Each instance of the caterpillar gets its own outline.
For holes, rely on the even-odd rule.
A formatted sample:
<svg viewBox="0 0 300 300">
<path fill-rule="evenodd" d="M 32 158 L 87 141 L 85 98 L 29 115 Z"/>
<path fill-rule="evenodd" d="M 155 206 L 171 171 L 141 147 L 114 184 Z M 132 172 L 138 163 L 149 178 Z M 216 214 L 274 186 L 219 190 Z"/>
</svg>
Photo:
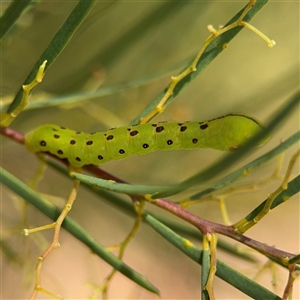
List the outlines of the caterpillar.
<svg viewBox="0 0 300 300">
<path fill-rule="evenodd" d="M 88 165 L 100 165 L 112 160 L 117 160 L 122 159 L 134 154 L 146 154 L 158 150 L 188 149 L 203 148 L 210 148 L 223 151 L 233 151 L 241 146 L 250 138 L 263 128 L 256 120 L 246 116 L 234 114 L 230 114 L 216 119 L 200 122 L 186 122 L 182 123 L 170 122 L 163 122 L 155 124 L 146 123 L 146 124 L 111 129 L 105 132 L 100 132 L 89 134 L 75 131 L 51 124 L 43 125 L 34 130 L 25 136 L 25 144 L 28 150 L 32 152 L 48 152 L 62 159 L 68 159 L 71 166 L 78 168 Z"/>
</svg>

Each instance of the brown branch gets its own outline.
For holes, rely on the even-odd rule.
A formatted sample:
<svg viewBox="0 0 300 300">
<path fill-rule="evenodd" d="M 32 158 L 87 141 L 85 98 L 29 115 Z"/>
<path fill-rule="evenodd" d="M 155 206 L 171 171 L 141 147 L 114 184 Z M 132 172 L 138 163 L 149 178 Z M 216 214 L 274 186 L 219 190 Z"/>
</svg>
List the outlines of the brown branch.
<svg viewBox="0 0 300 300">
<path fill-rule="evenodd" d="M 277 259 L 283 263 L 283 264 L 287 265 L 287 261 L 295 256 L 295 254 L 290 253 L 265 244 L 238 233 L 233 226 L 228 226 L 206 220 L 199 217 L 183 209 L 177 204 L 169 201 L 165 199 L 156 199 L 153 204 L 168 211 L 182 219 L 193 225 L 200 230 L 202 234 L 214 233 L 218 233 L 231 238 L 258 251 L 259 252 L 270 257 Z"/>
</svg>

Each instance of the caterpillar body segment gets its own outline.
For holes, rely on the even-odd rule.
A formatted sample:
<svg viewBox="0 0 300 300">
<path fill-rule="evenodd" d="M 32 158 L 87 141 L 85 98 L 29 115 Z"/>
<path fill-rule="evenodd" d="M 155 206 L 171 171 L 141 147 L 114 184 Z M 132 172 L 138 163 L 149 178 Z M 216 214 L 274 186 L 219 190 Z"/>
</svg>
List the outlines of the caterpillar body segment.
<svg viewBox="0 0 300 300">
<path fill-rule="evenodd" d="M 262 129 L 261 125 L 252 118 L 241 115 L 229 115 L 215 119 L 201 122 L 186 122 L 182 123 L 172 122 L 165 122 L 154 124 L 149 123 L 135 126 L 115 128 L 107 131 L 90 134 L 81 132 L 77 132 L 60 126 L 51 124 L 43 125 L 34 130 L 25 137 L 25 144 L 28 150 L 34 152 L 48 152 L 60 158 L 66 158 L 73 167 L 79 168 L 85 165 L 100 165 L 112 160 L 117 160 L 122 159 L 134 154 L 146 154 L 158 150 L 188 149 L 203 148 L 210 148 L 223 151 L 232 151 L 243 145 L 246 141 Z"/>
</svg>

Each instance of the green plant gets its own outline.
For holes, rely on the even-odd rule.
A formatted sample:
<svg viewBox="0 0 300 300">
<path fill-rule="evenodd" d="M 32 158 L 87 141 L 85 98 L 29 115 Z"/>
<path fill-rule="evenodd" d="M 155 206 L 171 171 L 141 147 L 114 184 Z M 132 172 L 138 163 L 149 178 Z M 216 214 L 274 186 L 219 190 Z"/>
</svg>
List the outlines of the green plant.
<svg viewBox="0 0 300 300">
<path fill-rule="evenodd" d="M 264 238 L 248 238 L 233 231 L 233 227 L 219 225 L 220 220 L 213 213 L 210 217 L 207 212 L 219 210 L 213 204 L 194 206 L 191 212 L 181 207 L 190 205 L 210 194 L 221 198 L 224 192 L 218 193 L 218 189 L 236 185 L 235 181 L 283 152 L 288 162 L 295 149 L 287 150 L 299 140 L 299 132 L 293 134 L 298 116 L 294 110 L 299 103 L 299 94 L 291 95 L 298 87 L 293 68 L 298 57 L 293 48 L 289 48 L 291 61 L 283 64 L 292 66 L 276 78 L 263 69 L 278 60 L 278 54 L 262 45 L 255 49 L 260 40 L 249 32 L 242 43 L 243 49 L 228 43 L 243 27 L 233 28 L 210 43 L 197 65 L 197 70 L 180 79 L 159 110 L 153 110 L 160 103 L 165 90 L 143 109 L 156 92 L 167 85 L 163 78 L 188 64 L 186 57 L 193 57 L 206 35 L 198 36 L 207 16 L 203 10 L 220 11 L 220 7 L 239 11 L 241 4 L 230 4 L 188 3 L 150 3 L 141 5 L 126 3 L 98 3 L 83 22 L 94 1 L 79 1 L 72 14 L 61 27 L 53 28 L 47 21 L 57 24 L 73 9 L 74 3 L 62 3 L 65 7 L 58 16 L 51 15 L 51 3 L 17 2 L 11 4 L 2 17 L 2 37 L 6 28 L 12 29 L 2 41 L 4 78 L 1 89 L 4 97 L 5 86 L 14 91 L 20 84 L 20 77 L 28 72 L 29 65 L 36 63 L 24 84 L 31 82 L 43 61 L 47 59 L 46 69 L 52 64 L 44 80 L 32 94 L 37 97 L 39 88 L 49 93 L 42 101 L 32 98 L 27 108 L 36 109 L 23 112 L 12 125 L 24 133 L 45 122 L 57 123 L 84 131 L 101 130 L 99 122 L 111 127 L 127 125 L 132 117 L 136 117 L 132 123 L 146 122 L 178 96 L 177 100 L 160 116 L 160 120 L 200 120 L 223 115 L 229 112 L 237 111 L 254 116 L 268 126 L 262 136 L 272 132 L 272 139 L 267 145 L 255 151 L 249 146 L 229 156 L 224 157 L 210 151 L 180 152 L 173 157 L 160 153 L 144 158 L 134 158 L 104 166 L 108 174 L 93 168 L 88 169 L 94 177 L 73 173 L 74 177 L 87 183 L 127 194 L 150 194 L 146 213 L 140 196 L 133 196 L 134 209 L 128 200 L 105 191 L 92 189 L 110 204 L 99 204 L 89 192 L 79 198 L 70 215 L 89 230 L 84 231 L 68 217 L 63 224 L 65 228 L 116 269 L 147 289 L 157 293 L 159 288 L 163 298 L 178 296 L 178 291 L 187 299 L 201 292 L 199 268 L 190 262 L 189 258 L 202 265 L 202 288 L 211 282 L 215 258 L 214 233 L 220 233 L 262 252 L 265 256 L 285 266 L 290 265 L 290 276 L 285 297 L 291 292 L 291 279 L 299 259 L 277 261 L 284 255 L 292 258 L 277 245 L 284 236 L 279 234 L 280 239 L 269 243 L 276 243 L 276 248 L 264 246 Z M 136 272 L 117 259 L 91 237 L 97 235 L 97 240 L 107 244 L 116 242 L 118 232 L 126 225 L 129 232 L 132 221 L 127 219 L 127 215 L 136 217 L 136 222 L 119 255 L 123 257 L 123 251 L 143 220 L 184 253 L 175 253 L 165 269 L 172 284 L 175 278 L 185 286 L 172 295 L 171 288 L 166 294 L 158 270 L 146 278 L 138 273 L 148 273 L 139 270 L 139 260 L 151 255 L 150 263 L 169 260 L 160 257 L 172 249 L 144 226 L 137 236 L 145 239 L 128 262 L 126 255 L 124 261 L 129 265 L 133 265 Z M 58 211 L 55 207 L 12 175 L 16 174 L 24 181 L 35 174 L 31 167 L 35 160 L 29 161 L 29 154 L 23 149 L 3 139 L 2 151 L 4 168 L 11 172 L 2 171 L 1 178 L 6 185 L 53 220 L 57 219 Z M 21 243 L 19 234 L 9 234 L 8 227 L 19 223 L 23 230 L 35 218 L 26 215 L 19 199 L 15 201 L 18 211 L 5 198 L 3 212 L 7 236 L 3 234 L 2 249 L 6 257 L 17 265 L 26 266 L 24 261 L 32 252 L 13 243 Z M 255 299 L 280 299 L 276 295 L 217 260 L 217 275 Z M 238 220 L 257 206 L 256 210 L 245 218 L 251 222 L 267 198 L 265 189 L 254 198 L 250 191 L 246 194 L 254 203 L 245 204 L 237 198 L 229 202 L 230 218 Z M 63 179 L 55 172 L 46 176 L 39 189 L 65 198 L 70 189 L 68 180 Z M 200 233 L 164 216 L 153 214 L 153 204 L 192 224 L 205 233 L 202 251 L 185 238 L 200 240 Z M 292 180 L 289 175 L 288 190 L 279 189 L 271 209 L 283 203 L 284 196 L 291 196 L 299 191 L 299 176 Z M 50 291 L 57 292 L 59 286 L 68 285 L 68 279 L 59 278 L 61 260 L 57 260 L 53 275 L 58 281 Z M 162 197 L 186 191 L 196 184 L 197 192 L 189 191 L 186 201 L 179 206 L 172 202 L 182 199 L 181 193 L 169 202 Z M 255 172 L 255 178 L 248 177 L 251 183 L 263 180 L 272 173 L 273 164 Z M 189 284 L 171 268 L 171 263 L 181 267 L 179 260 L 183 260 L 188 272 Z M 21 88 L 9 109 L 3 97 L 2 111 L 12 112 L 21 100 L 22 92 Z M 220 241 L 218 246 L 235 256 L 235 263 L 241 255 L 234 249 L 233 244 Z M 111 282 L 110 297 L 127 297 L 124 291 L 113 287 L 119 282 L 117 278 Z M 253 228 L 268 232 L 273 229 L 276 234 L 279 227 L 261 222 Z M 267 1 L 258 1 L 244 19 L 251 19 Z M 15 11 L 31 8 L 14 27 Z M 228 46 L 228 50 L 198 78 L 193 79 Z M 85 298 L 72 283 L 68 292 L 70 297 Z M 42 235 L 36 233 L 29 242 L 31 249 L 34 241 L 43 248 Z M 9 136 L 12 131 L 15 140 L 22 141 L 22 135 L 16 137 L 17 131 L 2 127 L 2 133 Z M 136 185 L 117 184 L 111 181 L 95 179 L 99 177 L 117 181 L 123 178 Z M 66 170 L 49 159 L 44 159 L 67 176 Z M 286 7 L 275 8 L 273 3 L 268 5 L 270 14 Z M 281 183 L 275 182 L 267 192 L 273 193 Z M 214 283 L 217 298 L 226 298 L 219 291 L 218 286 Z M 242 232 L 250 223 L 242 219 L 240 223 Z M 288 231 L 297 236 L 298 225 L 291 224 L 294 228 Z M 28 276 L 33 282 L 34 275 L 32 263 Z M 253 256 L 243 255 L 244 262 L 254 260 Z M 260 28 L 264 30 L 266 16 L 262 16 Z M 92 43 L 101 28 L 101 40 Z M 87 273 L 87 281 L 94 270 L 90 266 Z M 50 44 L 51 29 L 57 34 Z M 286 142 L 278 146 L 278 140 L 286 137 Z M 232 92 L 228 91 L 229 82 L 233 82 Z M 191 82 L 196 82 L 184 91 L 184 87 Z M 12 53 L 13 61 L 9 60 L 8 50 Z M 219 181 L 210 182 L 217 174 Z M 153 235 L 152 243 L 148 241 L 148 235 Z M 292 205 L 288 211 L 289 216 L 294 210 Z M 7 290 L 7 297 L 16 292 Z M 209 296 L 203 290 L 203 300 Z M 101 80 L 106 84 L 98 89 Z M 68 243 L 61 237 L 62 246 Z M 220 22 L 220 15 L 216 15 L 216 22 Z M 283 174 L 288 163 L 283 163 Z M 253 61 L 264 55 L 261 61 Z M 198 271 L 199 277 L 192 283 Z M 242 39 L 240 34 L 234 41 Z M 24 297 L 23 293 L 13 297 Z M 273 36 L 274 28 L 268 33 Z M 281 42 L 287 45 L 289 39 Z M 74 259 L 81 257 L 78 252 Z M 112 228 L 119 223 L 120 228 Z M 96 211 L 99 216 L 91 215 Z M 209 187 L 203 187 L 208 181 Z M 31 264 L 36 258 L 30 258 Z M 43 275 L 44 282 L 48 275 Z"/>
</svg>

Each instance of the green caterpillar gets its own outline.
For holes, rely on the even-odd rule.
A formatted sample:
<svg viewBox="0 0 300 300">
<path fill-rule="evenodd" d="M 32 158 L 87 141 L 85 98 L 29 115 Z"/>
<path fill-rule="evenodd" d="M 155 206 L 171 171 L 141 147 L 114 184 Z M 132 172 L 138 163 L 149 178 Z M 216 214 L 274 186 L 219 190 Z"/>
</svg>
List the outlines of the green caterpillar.
<svg viewBox="0 0 300 300">
<path fill-rule="evenodd" d="M 223 151 L 233 151 L 242 145 L 262 128 L 260 124 L 252 118 L 245 116 L 232 114 L 208 121 L 200 122 L 186 122 L 182 123 L 170 122 L 164 122 L 156 124 L 146 124 L 127 127 L 123 127 L 111 129 L 106 132 L 101 132 L 89 134 L 81 132 L 78 132 L 55 125 L 44 125 L 34 130 L 25 137 L 25 144 L 28 150 L 34 152 L 48 152 L 62 159 L 68 159 L 69 163 L 74 167 L 79 168 L 85 165 L 100 165 L 112 160 L 117 160 L 122 159 L 134 154 L 145 154 L 157 150 L 187 149 L 204 148 L 211 148 Z"/>
</svg>

